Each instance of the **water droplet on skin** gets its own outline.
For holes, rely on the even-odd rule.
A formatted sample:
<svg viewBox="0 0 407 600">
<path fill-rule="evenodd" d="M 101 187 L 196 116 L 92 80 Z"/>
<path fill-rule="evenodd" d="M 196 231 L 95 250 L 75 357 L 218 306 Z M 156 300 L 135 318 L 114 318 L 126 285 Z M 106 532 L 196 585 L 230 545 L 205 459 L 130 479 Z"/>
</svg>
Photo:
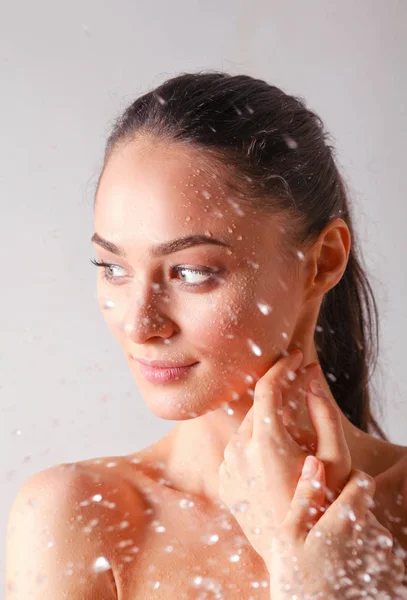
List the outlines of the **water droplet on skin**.
<svg viewBox="0 0 407 600">
<path fill-rule="evenodd" d="M 194 506 L 194 502 L 189 500 L 190 499 L 182 498 L 179 503 L 180 507 L 184 509 L 188 508 L 192 508 Z"/>
<path fill-rule="evenodd" d="M 229 560 L 231 562 L 236 562 L 240 561 L 240 556 L 237 554 L 235 554 L 231 556 L 230 555 Z"/>
<path fill-rule="evenodd" d="M 191 217 L 189 216 L 187 216 L 185 220 L 187 221 L 191 221 Z"/>
<path fill-rule="evenodd" d="M 287 378 L 291 381 L 294 381 L 296 378 L 296 374 L 293 370 L 289 370 L 287 374 Z"/>
<path fill-rule="evenodd" d="M 173 546 L 171 545 L 167 545 L 165 548 L 165 552 L 170 553 L 173 551 Z"/>
<path fill-rule="evenodd" d="M 111 300 L 105 300 L 103 304 L 103 309 L 106 310 L 113 309 L 115 307 L 115 303 Z"/>
<path fill-rule="evenodd" d="M 160 582 L 158 581 L 154 581 L 156 582 L 150 582 L 150 585 L 154 591 L 160 587 Z"/>
<path fill-rule="evenodd" d="M 232 415 L 234 414 L 234 410 L 230 407 L 228 403 L 224 403 L 223 402 L 222 407 L 224 410 L 228 415 Z"/>
<path fill-rule="evenodd" d="M 211 535 L 203 536 L 201 537 L 201 541 L 208 545 L 212 545 L 216 544 L 219 540 L 219 536 L 216 534 L 209 534 Z"/>
<path fill-rule="evenodd" d="M 131 524 L 127 521 L 122 521 L 119 526 L 120 529 L 124 529 L 128 527 Z"/>
<path fill-rule="evenodd" d="M 270 417 L 264 417 L 264 420 L 263 418 L 264 423 L 269 424 L 271 423 L 271 421 Z"/>
<path fill-rule="evenodd" d="M 209 199 L 211 196 L 210 192 L 206 191 L 208 190 L 204 190 L 203 189 L 202 194 L 206 199 Z"/>
<path fill-rule="evenodd" d="M 281 335 L 283 338 L 283 339 L 288 340 L 288 334 L 286 332 L 282 332 Z"/>
<path fill-rule="evenodd" d="M 391 538 L 389 536 L 383 535 L 378 535 L 377 537 L 377 541 L 378 545 L 382 548 L 390 548 L 393 546 L 393 542 Z"/>
<path fill-rule="evenodd" d="M 103 556 L 99 556 L 94 562 L 93 565 L 93 570 L 98 573 L 111 569 L 111 566 L 108 560 L 108 559 Z"/>
<path fill-rule="evenodd" d="M 249 346 L 253 354 L 254 354 L 257 356 L 261 356 L 262 354 L 262 352 L 259 346 L 256 344 L 250 339 L 248 339 Z"/>
<path fill-rule="evenodd" d="M 317 480 L 312 480 L 311 484 L 314 489 L 320 489 L 321 487 L 321 482 L 320 482 Z"/>
<path fill-rule="evenodd" d="M 239 216 L 244 216 L 245 214 L 237 202 L 236 202 L 231 198 L 226 198 L 227 201 L 232 207 Z"/>
<path fill-rule="evenodd" d="M 301 251 L 297 251 L 297 255 L 300 260 L 304 260 L 304 258 L 305 258 L 303 253 Z"/>
<path fill-rule="evenodd" d="M 232 514 L 241 512 L 242 513 L 248 512 L 247 511 L 250 505 L 247 501 L 244 501 L 233 505 L 231 509 Z"/>
<path fill-rule="evenodd" d="M 258 304 L 257 302 L 257 306 L 261 312 L 265 315 L 269 315 L 271 313 L 272 309 L 273 308 L 269 305 L 268 304 L 259 302 Z"/>
<path fill-rule="evenodd" d="M 322 327 L 318 325 L 316 325 L 316 328 L 315 328 L 317 332 L 321 333 L 323 331 L 323 327 Z"/>
<path fill-rule="evenodd" d="M 251 266 L 254 270 L 258 270 L 259 268 L 259 264 L 249 260 L 247 262 L 249 266 Z"/>
</svg>

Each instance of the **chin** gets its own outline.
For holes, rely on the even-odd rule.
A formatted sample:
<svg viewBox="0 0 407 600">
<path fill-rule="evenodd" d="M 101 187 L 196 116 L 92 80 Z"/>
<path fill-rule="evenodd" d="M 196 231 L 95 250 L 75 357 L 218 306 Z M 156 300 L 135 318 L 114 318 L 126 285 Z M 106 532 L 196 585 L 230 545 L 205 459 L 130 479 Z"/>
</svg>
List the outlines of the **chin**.
<svg viewBox="0 0 407 600">
<path fill-rule="evenodd" d="M 219 407 L 210 407 L 207 399 L 204 401 L 199 399 L 193 391 L 177 390 L 166 388 L 147 390 L 145 384 L 140 390 L 147 408 L 157 417 L 165 420 L 180 421 L 185 421 L 193 419 L 203 415 Z"/>
</svg>

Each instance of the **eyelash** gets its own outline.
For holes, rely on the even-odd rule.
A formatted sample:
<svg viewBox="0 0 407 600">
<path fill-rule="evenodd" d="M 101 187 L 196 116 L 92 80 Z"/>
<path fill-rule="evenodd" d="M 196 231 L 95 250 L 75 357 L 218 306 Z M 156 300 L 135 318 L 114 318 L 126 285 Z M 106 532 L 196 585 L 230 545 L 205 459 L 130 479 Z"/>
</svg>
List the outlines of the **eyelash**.
<svg viewBox="0 0 407 600">
<path fill-rule="evenodd" d="M 203 286 L 215 280 L 217 275 L 211 271 L 199 269 L 194 269 L 178 266 L 176 266 L 171 268 L 177 272 L 187 271 L 192 272 L 198 274 L 208 275 L 208 278 L 203 282 L 196 284 L 187 283 L 181 281 L 179 284 L 190 288 L 193 287 L 195 288 Z M 114 285 L 117 285 L 113 281 L 120 278 L 112 277 L 107 274 L 107 268 L 116 267 L 114 266 L 121 267 L 112 263 L 108 263 L 91 259 L 91 263 L 99 267 L 103 267 L 102 273 L 102 277 L 106 280 Z"/>
</svg>

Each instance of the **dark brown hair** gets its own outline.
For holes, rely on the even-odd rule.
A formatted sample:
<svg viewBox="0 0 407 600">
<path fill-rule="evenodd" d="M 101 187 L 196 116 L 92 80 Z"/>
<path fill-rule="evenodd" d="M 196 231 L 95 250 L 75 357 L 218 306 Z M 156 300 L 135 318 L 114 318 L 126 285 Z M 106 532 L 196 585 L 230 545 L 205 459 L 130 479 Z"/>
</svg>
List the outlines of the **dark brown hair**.
<svg viewBox="0 0 407 600">
<path fill-rule="evenodd" d="M 377 307 L 371 286 L 363 269 L 351 217 L 346 187 L 335 163 L 333 150 L 320 118 L 306 106 L 302 99 L 290 95 L 264 81 L 247 75 L 231 75 L 217 70 L 182 74 L 166 81 L 156 88 L 136 99 L 116 120 L 107 142 L 104 164 L 119 145 L 145 135 L 175 144 L 188 145 L 214 160 L 229 173 L 228 184 L 242 193 L 242 198 L 252 206 L 287 215 L 291 224 L 286 237 L 293 248 L 312 242 L 332 218 L 340 217 L 347 223 L 352 240 L 348 263 L 341 279 L 323 298 L 315 334 L 316 347 L 321 365 L 337 404 L 354 425 L 365 432 L 371 432 L 386 440 L 386 436 L 371 413 L 371 400 L 368 383 L 376 366 L 379 344 Z"/>
</svg>

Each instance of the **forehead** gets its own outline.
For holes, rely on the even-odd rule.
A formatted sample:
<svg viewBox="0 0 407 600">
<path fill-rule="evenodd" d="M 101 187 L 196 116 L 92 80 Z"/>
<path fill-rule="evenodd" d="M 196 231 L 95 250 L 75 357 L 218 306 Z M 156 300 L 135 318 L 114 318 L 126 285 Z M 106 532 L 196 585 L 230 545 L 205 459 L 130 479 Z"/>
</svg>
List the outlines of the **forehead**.
<svg viewBox="0 0 407 600">
<path fill-rule="evenodd" d="M 249 205 L 240 203 L 239 199 L 228 187 L 217 164 L 198 150 L 174 144 L 156 143 L 149 140 L 140 140 L 120 146 L 110 157 L 101 176 L 95 200 L 95 231 L 111 241 L 130 246 L 135 243 L 148 246 L 191 233 L 208 232 L 216 237 L 216 233 L 228 233 L 231 238 L 241 235 L 245 238 L 262 238 L 263 229 L 270 241 L 272 222 L 264 213 L 253 215 Z M 274 234 L 278 235 L 276 226 Z"/>
</svg>

